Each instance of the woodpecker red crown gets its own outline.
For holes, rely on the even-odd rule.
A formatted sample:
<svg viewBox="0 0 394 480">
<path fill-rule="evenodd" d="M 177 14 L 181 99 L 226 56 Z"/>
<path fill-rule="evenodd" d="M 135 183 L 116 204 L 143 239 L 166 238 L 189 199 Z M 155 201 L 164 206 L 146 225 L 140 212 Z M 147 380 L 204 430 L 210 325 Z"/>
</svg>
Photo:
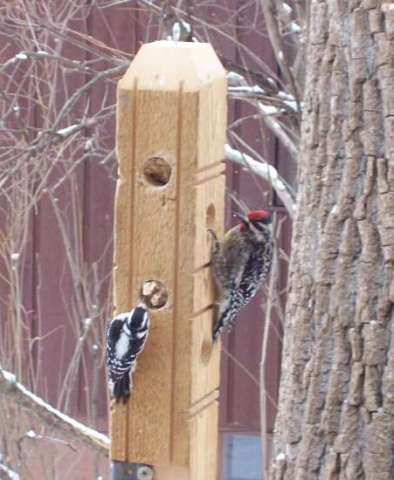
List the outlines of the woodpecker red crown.
<svg viewBox="0 0 394 480">
<path fill-rule="evenodd" d="M 251 221 L 257 221 L 263 219 L 267 219 L 271 217 L 271 213 L 268 211 L 261 209 L 262 210 L 258 210 L 250 211 L 248 214 L 248 219 Z"/>
</svg>

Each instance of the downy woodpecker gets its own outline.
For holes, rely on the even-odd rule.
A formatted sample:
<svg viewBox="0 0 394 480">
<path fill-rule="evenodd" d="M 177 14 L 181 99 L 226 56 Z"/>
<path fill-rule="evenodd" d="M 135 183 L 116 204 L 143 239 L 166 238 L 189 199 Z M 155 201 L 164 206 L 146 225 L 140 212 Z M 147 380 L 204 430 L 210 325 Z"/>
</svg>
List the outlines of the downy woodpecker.
<svg viewBox="0 0 394 480">
<path fill-rule="evenodd" d="M 145 281 L 141 289 L 139 303 L 130 312 L 117 315 L 110 323 L 107 332 L 107 362 L 109 381 L 109 387 L 113 396 L 117 402 L 121 400 L 126 403 L 130 395 L 132 388 L 132 374 L 136 368 L 137 357 L 143 350 L 148 336 L 150 323 L 149 312 L 149 308 L 153 308 L 152 299 L 156 299 L 157 293 L 157 282 L 153 281 Z"/>
</svg>

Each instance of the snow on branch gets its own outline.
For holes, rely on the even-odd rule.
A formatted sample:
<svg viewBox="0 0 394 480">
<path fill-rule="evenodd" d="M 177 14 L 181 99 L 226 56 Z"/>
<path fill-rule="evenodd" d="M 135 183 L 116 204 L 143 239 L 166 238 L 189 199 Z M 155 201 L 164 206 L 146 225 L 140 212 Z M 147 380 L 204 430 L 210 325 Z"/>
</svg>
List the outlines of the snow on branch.
<svg viewBox="0 0 394 480">
<path fill-rule="evenodd" d="M 97 118 L 92 117 L 92 118 L 85 119 L 78 123 L 70 125 L 61 129 L 57 130 L 54 132 L 51 131 L 50 133 L 53 133 L 60 137 L 63 140 L 73 135 L 83 129 L 92 127 L 93 126 L 98 122 Z"/>
<path fill-rule="evenodd" d="M 34 414 L 40 421 L 45 423 L 50 428 L 56 429 L 63 434 L 92 448 L 98 452 L 107 456 L 110 443 L 109 438 L 105 435 L 62 413 L 34 394 L 27 389 L 20 383 L 16 381 L 15 375 L 5 370 L 0 367 L 0 393 L 9 396 L 16 404 Z"/>
<path fill-rule="evenodd" d="M 299 152 L 298 147 L 278 121 L 271 117 L 281 114 L 281 107 L 294 112 L 298 112 L 298 108 L 302 105 L 297 102 L 294 96 L 282 91 L 278 91 L 273 95 L 266 95 L 265 90 L 258 86 L 250 86 L 245 78 L 241 74 L 234 72 L 229 72 L 227 76 L 229 84 L 228 90 L 230 95 L 234 95 L 240 97 L 254 97 L 257 101 L 257 105 L 265 124 L 281 142 L 291 155 L 295 161 L 297 161 Z M 271 98 L 276 103 L 272 105 L 267 105 L 259 100 L 263 99 L 265 100 Z"/>
<path fill-rule="evenodd" d="M 19 474 L 14 471 L 4 463 L 2 459 L 2 455 L 0 455 L 0 478 L 3 478 L 9 480 L 20 480 L 20 478 Z"/>
<path fill-rule="evenodd" d="M 288 151 L 291 155 L 295 161 L 297 161 L 299 152 L 296 145 L 278 122 L 271 116 L 266 114 L 266 107 L 260 101 L 258 105 L 260 110 L 263 114 L 263 120 L 266 125 L 282 143 L 283 145 Z"/>
<path fill-rule="evenodd" d="M 231 147 L 230 145 L 226 144 L 225 149 L 226 158 L 244 167 L 246 167 L 254 173 L 270 183 L 278 196 L 283 203 L 291 218 L 293 218 L 296 210 L 296 206 L 293 195 L 286 183 L 280 176 L 275 168 L 267 163 L 261 163 L 250 156 Z"/>
</svg>

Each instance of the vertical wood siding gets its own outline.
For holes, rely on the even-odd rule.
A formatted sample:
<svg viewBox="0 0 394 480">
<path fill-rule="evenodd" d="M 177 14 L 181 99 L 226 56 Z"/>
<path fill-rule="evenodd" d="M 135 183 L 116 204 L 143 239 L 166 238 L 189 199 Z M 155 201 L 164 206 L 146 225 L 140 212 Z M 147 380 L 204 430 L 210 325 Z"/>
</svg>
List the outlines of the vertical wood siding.
<svg viewBox="0 0 394 480">
<path fill-rule="evenodd" d="M 53 403 L 56 403 L 75 340 L 67 316 L 70 306 L 70 298 L 75 290 L 74 280 L 67 264 L 65 248 L 51 201 L 44 195 L 40 201 L 36 213 L 31 220 L 29 247 L 30 254 L 24 266 L 24 300 L 29 311 L 29 327 L 34 335 L 46 337 L 40 344 L 40 363 L 35 366 L 42 370 L 40 392 Z M 110 271 L 112 263 L 112 236 L 115 177 L 114 169 L 102 164 L 96 156 L 78 166 L 72 184 L 68 183 L 58 189 L 57 204 L 66 221 L 67 228 L 77 229 L 79 242 L 71 246 L 74 254 L 80 255 L 87 266 L 98 265 L 102 276 Z M 235 328 L 224 339 L 224 347 L 250 372 L 249 376 L 226 354 L 222 354 L 222 372 L 220 415 L 220 428 L 224 431 L 258 432 L 260 427 L 259 410 L 259 388 L 250 376 L 258 379 L 263 326 L 262 293 L 244 310 Z M 142 12 L 125 13 L 125 7 L 116 6 L 103 10 L 93 8 L 87 21 L 80 21 L 77 28 L 109 46 L 133 54 L 146 39 L 146 20 Z M 227 190 L 236 192 L 250 208 L 265 207 L 271 197 L 267 186 L 237 166 L 227 163 Z M 249 141 L 257 151 L 262 149 L 262 137 L 265 137 L 265 150 L 263 154 L 271 163 L 279 166 L 282 174 L 286 175 L 288 159 L 275 140 L 263 127 L 257 129 L 257 123 L 246 121 L 239 127 L 238 134 Z M 255 13 L 249 8 L 243 8 L 235 23 L 227 33 L 244 43 L 268 64 L 275 66 L 270 44 L 252 32 L 245 34 L 242 26 L 252 23 Z M 273 318 L 273 331 L 269 345 L 269 357 L 267 374 L 270 396 L 275 399 L 277 394 L 281 347 L 277 332 L 282 332 L 279 318 Z M 214 46 L 219 54 L 235 62 L 239 61 L 239 53 L 232 42 L 218 35 Z M 71 412 L 83 416 L 86 412 L 84 385 L 87 377 L 80 371 L 79 392 L 72 400 Z M 97 408 L 101 417 L 106 417 L 106 392 L 104 370 L 102 370 L 100 386 L 102 393 Z M 229 122 L 248 112 L 247 105 L 230 101 Z M 103 92 L 95 88 L 89 93 L 90 108 L 93 113 L 103 102 Z M 112 147 L 115 137 L 115 119 L 106 127 L 106 136 L 101 140 Z M 279 243 L 289 252 L 290 224 L 287 220 Z M 207 21 L 220 20 L 220 8 L 204 7 Z M 97 294 L 98 301 L 108 298 L 112 285 L 109 279 Z M 236 207 L 227 196 L 226 223 L 228 227 L 233 223 L 232 212 Z M 67 86 L 69 92 L 78 88 L 83 80 L 77 75 Z M 232 4 L 234 12 L 246 3 L 241 0 L 225 1 L 227 7 Z M 269 430 L 272 431 L 275 412 L 274 406 L 269 404 Z M 64 54 L 78 60 L 78 49 L 70 46 Z M 70 204 L 69 188 L 77 190 L 77 205 Z M 72 208 L 77 212 L 77 224 L 67 223 Z M 107 105 L 115 104 L 115 83 L 111 94 L 106 100 Z M 58 102 L 63 103 L 66 93 L 59 85 Z M 85 356 L 84 367 L 87 372 L 92 364 L 89 356 Z M 0 297 L 7 296 L 7 286 L 1 283 Z M 9 51 L 4 50 L 2 56 L 8 59 Z M 279 217 L 286 214 L 278 207 Z M 100 67 L 105 68 L 106 63 L 104 59 Z M 2 312 L 2 318 L 6 319 L 6 312 Z M 281 286 L 285 285 L 284 273 Z M 37 127 L 41 123 L 37 117 Z"/>
</svg>

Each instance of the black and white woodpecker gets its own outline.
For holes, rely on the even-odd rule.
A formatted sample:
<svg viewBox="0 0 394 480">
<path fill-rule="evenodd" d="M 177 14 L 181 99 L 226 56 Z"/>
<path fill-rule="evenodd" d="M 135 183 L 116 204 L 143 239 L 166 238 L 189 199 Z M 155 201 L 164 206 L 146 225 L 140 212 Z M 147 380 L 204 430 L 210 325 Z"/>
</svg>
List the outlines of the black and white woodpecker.
<svg viewBox="0 0 394 480">
<path fill-rule="evenodd" d="M 157 286 L 157 281 L 151 280 L 143 283 L 140 291 L 140 295 L 138 303 L 130 312 L 118 314 L 110 323 L 107 332 L 107 362 L 109 386 L 112 395 L 118 403 L 121 399 L 126 404 L 132 390 L 132 374 L 135 369 L 138 355 L 142 352 L 148 337 L 150 323 L 149 310 L 152 306 L 151 302 L 156 294 Z"/>
<path fill-rule="evenodd" d="M 232 325 L 240 309 L 251 300 L 269 274 L 271 268 L 273 253 L 273 245 L 271 229 L 272 218 L 270 212 L 263 210 L 250 211 L 246 216 L 237 214 L 241 222 L 226 233 L 223 240 L 219 242 L 214 231 L 209 230 L 212 236 L 211 261 L 211 267 L 214 279 L 219 291 L 219 297 L 217 305 L 217 314 L 213 330 L 213 340 L 217 339 L 223 329 Z"/>
</svg>

